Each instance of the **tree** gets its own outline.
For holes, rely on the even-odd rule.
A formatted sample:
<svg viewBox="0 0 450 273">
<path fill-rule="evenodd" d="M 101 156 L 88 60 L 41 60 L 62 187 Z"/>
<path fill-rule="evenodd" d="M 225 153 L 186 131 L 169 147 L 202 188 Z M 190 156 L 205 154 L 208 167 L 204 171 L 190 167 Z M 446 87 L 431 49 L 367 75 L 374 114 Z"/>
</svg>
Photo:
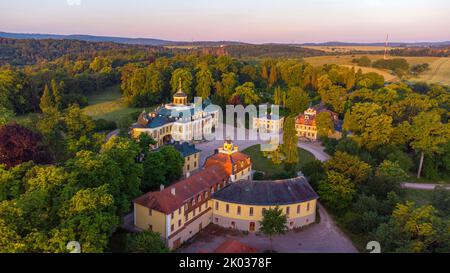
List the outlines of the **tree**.
<svg viewBox="0 0 450 273">
<path fill-rule="evenodd" d="M 141 133 L 139 136 L 139 140 L 138 142 L 141 152 L 141 153 L 145 159 L 151 148 L 151 146 L 156 145 L 157 143 L 150 135 L 145 133 Z"/>
<path fill-rule="evenodd" d="M 196 89 L 196 95 L 201 97 L 205 99 L 209 97 L 211 93 L 211 88 L 213 84 L 213 81 L 212 74 L 208 68 L 207 67 L 203 67 L 197 72 L 196 77 L 197 84 Z"/>
<path fill-rule="evenodd" d="M 325 168 L 328 170 L 332 170 L 338 172 L 348 178 L 357 183 L 360 183 L 366 180 L 369 176 L 371 172 L 371 166 L 365 162 L 360 160 L 357 156 L 351 155 L 341 151 L 337 151 L 329 161 L 325 162 Z"/>
<path fill-rule="evenodd" d="M 230 100 L 232 94 L 233 94 L 236 87 L 238 85 L 237 76 L 235 73 L 231 72 L 230 73 L 226 73 L 222 74 L 222 81 L 216 83 L 216 89 L 217 93 L 216 94 L 220 99 L 220 104 L 224 104 Z"/>
<path fill-rule="evenodd" d="M 170 146 L 163 146 L 160 150 L 160 151 L 164 158 L 164 160 L 166 167 L 166 171 L 165 175 L 166 179 L 168 182 L 172 182 L 179 179 L 181 177 L 183 170 L 184 163 L 184 159 L 182 155 L 172 146 L 168 145 Z"/>
<path fill-rule="evenodd" d="M 128 212 L 130 205 L 130 201 L 136 197 L 141 193 L 140 188 L 142 178 L 144 173 L 142 164 L 137 161 L 137 159 L 141 151 L 140 146 L 131 139 L 116 137 L 112 137 L 101 147 L 101 153 L 108 156 L 110 158 L 116 163 L 123 179 L 119 185 L 120 199 L 116 198 L 116 203 L 119 209 L 124 213 Z"/>
<path fill-rule="evenodd" d="M 412 138 L 411 147 L 416 150 L 420 152 L 420 161 L 417 176 L 419 179 L 421 174 L 425 153 L 431 155 L 431 154 L 440 152 L 443 144 L 447 143 L 450 139 L 450 124 L 443 124 L 439 114 L 435 112 L 423 112 L 413 119 L 412 128 Z"/>
<path fill-rule="evenodd" d="M 278 74 L 277 67 L 274 63 L 270 68 L 269 81 L 269 86 L 272 86 L 277 82 L 278 78 Z"/>
<path fill-rule="evenodd" d="M 427 205 L 420 207 L 416 207 L 414 202 L 407 201 L 406 203 L 397 204 L 396 208 L 393 212 L 388 222 L 380 225 L 376 233 L 376 237 L 383 247 L 386 252 L 413 252 L 417 253 L 424 252 L 435 252 L 448 251 L 449 247 L 449 235 L 448 230 L 450 226 L 448 221 L 444 222 L 444 220 L 438 217 L 436 209 L 432 205 Z"/>
<path fill-rule="evenodd" d="M 42 112 L 44 113 L 55 107 L 54 102 L 52 96 L 48 87 L 48 85 L 45 85 L 43 95 L 41 96 L 40 103 L 39 105 Z"/>
<path fill-rule="evenodd" d="M 393 131 L 392 122 L 392 117 L 382 113 L 382 109 L 379 105 L 372 103 L 356 103 L 345 115 L 343 129 L 350 131 L 355 135 L 352 136 L 359 145 L 366 147 L 370 150 L 388 143 L 391 141 L 390 137 Z"/>
<path fill-rule="evenodd" d="M 318 193 L 322 200 L 330 207 L 334 209 L 338 212 L 342 212 L 349 207 L 351 203 L 356 192 L 354 184 L 347 178 L 342 174 L 332 170 L 326 172 L 327 175 L 326 178 L 319 183 Z"/>
<path fill-rule="evenodd" d="M 324 111 L 317 114 L 316 119 L 316 123 L 317 131 L 318 135 L 322 137 L 326 137 L 333 134 L 334 132 L 334 124 L 331 116 L 329 112 Z"/>
<path fill-rule="evenodd" d="M 150 231 L 143 231 L 143 232 L 127 234 L 126 239 L 126 248 L 127 252 L 132 253 L 167 253 L 171 251 L 166 247 L 164 242 L 161 238 L 161 234 Z"/>
<path fill-rule="evenodd" d="M 400 182 L 407 178 L 408 176 L 406 172 L 400 167 L 398 163 L 389 161 L 390 160 L 384 160 L 378 167 L 375 173 L 376 177 L 384 177 L 392 181 Z"/>
<path fill-rule="evenodd" d="M 263 217 L 260 223 L 260 231 L 265 235 L 269 237 L 270 243 L 270 251 L 273 252 L 273 247 L 272 236 L 279 234 L 284 234 L 287 228 L 286 226 L 287 222 L 287 217 L 279 207 L 271 208 L 263 211 Z"/>
<path fill-rule="evenodd" d="M 174 93 L 178 91 L 180 80 L 181 82 L 182 91 L 189 96 L 191 95 L 191 87 L 193 79 L 191 72 L 187 69 L 181 68 L 177 68 L 179 69 L 174 70 L 172 74 L 171 80 L 171 84 L 172 90 Z"/>
<path fill-rule="evenodd" d="M 4 164 L 8 167 L 12 167 L 31 160 L 35 161 L 37 163 L 49 163 L 52 159 L 45 147 L 41 146 L 41 142 L 42 138 L 41 135 L 37 134 L 26 128 L 16 124 L 10 124 L 0 128 L 0 164 Z"/>
<path fill-rule="evenodd" d="M 285 156 L 285 162 L 289 164 L 294 164 L 298 163 L 299 158 L 298 157 L 298 153 L 297 146 L 298 140 L 297 133 L 295 129 L 295 117 L 291 116 L 285 118 L 284 124 L 283 129 L 284 127 L 283 138 L 283 144 L 282 149 Z"/>
<path fill-rule="evenodd" d="M 90 116 L 84 114 L 81 110 L 78 105 L 71 105 L 67 110 L 64 119 L 67 137 L 70 139 L 78 139 L 83 136 L 90 134 L 94 130 L 95 126 L 94 122 Z"/>
<path fill-rule="evenodd" d="M 290 87 L 287 94 L 286 106 L 289 110 L 291 115 L 297 115 L 300 113 L 304 112 L 308 107 L 309 102 L 309 98 L 306 92 L 302 89 L 298 87 Z"/>
<path fill-rule="evenodd" d="M 340 86 L 335 85 L 331 85 L 328 89 L 319 89 L 318 93 L 319 92 L 322 102 L 331 106 L 333 110 L 334 111 L 338 113 L 343 113 L 344 111 L 344 107 L 347 100 L 348 95 L 346 89 Z M 320 83 L 323 84 L 328 84 L 328 82 L 324 83 Z"/>
<path fill-rule="evenodd" d="M 51 82 L 52 96 L 54 100 L 54 107 L 59 110 L 63 109 L 62 108 L 62 95 L 61 89 L 63 88 L 64 84 L 62 81 L 59 85 L 58 87 L 58 85 L 54 79 L 53 78 Z"/>
<path fill-rule="evenodd" d="M 14 112 L 11 110 L 7 108 L 0 105 L 0 126 L 3 126 L 7 124 L 14 116 Z"/>
<path fill-rule="evenodd" d="M 252 82 L 247 82 L 235 88 L 235 93 L 231 97 L 235 97 L 239 96 L 244 104 L 247 105 L 258 103 L 260 99 L 258 95 L 256 94 L 255 90 L 255 86 Z"/>
<path fill-rule="evenodd" d="M 145 158 L 143 164 L 144 174 L 142 180 L 141 187 L 143 191 L 156 190 L 161 185 L 167 185 L 168 181 L 166 180 L 167 166 L 164 157 L 162 153 L 158 151 L 154 152 L 150 152 Z"/>
<path fill-rule="evenodd" d="M 74 240 L 80 242 L 82 253 L 97 252 L 102 252 L 107 245 L 110 236 L 119 222 L 119 218 L 114 213 L 114 197 L 108 193 L 107 186 L 103 185 L 95 188 L 81 189 L 69 200 L 63 204 L 58 214 L 63 220 L 60 228 L 62 233 L 73 233 L 75 236 Z M 63 246 L 68 242 L 65 240 L 59 244 Z"/>
</svg>

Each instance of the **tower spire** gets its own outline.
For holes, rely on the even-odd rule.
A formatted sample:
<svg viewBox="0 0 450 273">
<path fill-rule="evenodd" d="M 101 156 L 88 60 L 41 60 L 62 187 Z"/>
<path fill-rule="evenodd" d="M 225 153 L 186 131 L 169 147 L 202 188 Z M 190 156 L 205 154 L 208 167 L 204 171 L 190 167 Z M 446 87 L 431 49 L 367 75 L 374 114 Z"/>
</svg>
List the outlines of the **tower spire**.
<svg viewBox="0 0 450 273">
<path fill-rule="evenodd" d="M 179 79 L 178 92 L 181 92 L 182 90 L 182 81 L 181 76 Z"/>
</svg>

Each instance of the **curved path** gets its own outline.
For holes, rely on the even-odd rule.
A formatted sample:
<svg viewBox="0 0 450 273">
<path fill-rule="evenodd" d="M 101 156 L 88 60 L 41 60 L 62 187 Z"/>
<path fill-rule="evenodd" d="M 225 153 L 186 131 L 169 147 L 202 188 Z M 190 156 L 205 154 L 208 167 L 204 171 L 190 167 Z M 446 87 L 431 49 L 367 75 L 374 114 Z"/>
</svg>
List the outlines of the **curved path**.
<svg viewBox="0 0 450 273">
<path fill-rule="evenodd" d="M 435 187 L 439 187 L 441 186 L 445 189 L 450 190 L 450 185 L 436 184 L 420 183 L 416 183 L 404 182 L 403 184 L 402 182 L 402 187 L 410 189 L 423 190 L 433 190 L 437 188 Z"/>
<path fill-rule="evenodd" d="M 354 253 L 358 251 L 351 241 L 339 228 L 323 206 L 319 205 L 319 211 L 321 219 L 320 223 L 310 226 L 299 232 L 292 231 L 285 234 L 274 237 L 274 249 L 279 252 L 286 253 L 292 252 L 337 253 Z M 197 240 L 192 244 L 180 251 L 193 253 L 203 249 L 210 249 L 212 250 L 222 242 L 227 239 L 226 236 L 213 236 L 214 239 L 205 241 Z M 214 140 L 196 144 L 196 148 L 201 150 L 200 157 L 200 166 L 202 166 L 208 156 L 212 155 L 215 149 L 223 145 L 223 140 Z M 324 152 L 324 149 L 319 142 L 299 142 L 297 146 L 312 153 L 318 160 L 323 161 L 329 160 L 330 156 Z M 246 243 L 259 249 L 267 249 L 269 241 L 266 237 L 253 234 L 237 238 L 242 242 Z M 233 143 L 239 147 L 239 150 L 243 150 L 251 146 L 265 143 L 265 141 L 257 140 L 233 140 Z M 282 139 L 282 134 L 279 138 Z"/>
</svg>

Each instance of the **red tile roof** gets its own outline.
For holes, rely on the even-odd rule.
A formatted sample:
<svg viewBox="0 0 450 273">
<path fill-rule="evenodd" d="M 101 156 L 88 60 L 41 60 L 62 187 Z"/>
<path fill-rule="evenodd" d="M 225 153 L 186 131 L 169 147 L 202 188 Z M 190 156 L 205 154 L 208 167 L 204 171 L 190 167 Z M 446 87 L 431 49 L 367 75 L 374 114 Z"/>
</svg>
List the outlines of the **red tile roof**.
<svg viewBox="0 0 450 273">
<path fill-rule="evenodd" d="M 218 153 L 211 156 L 205 161 L 204 167 L 207 168 L 212 166 L 219 165 L 223 167 L 229 176 L 230 175 L 237 173 L 250 166 L 251 162 L 249 156 L 240 152 L 235 152 L 231 154 Z"/>
<path fill-rule="evenodd" d="M 296 119 L 296 124 L 303 125 L 316 126 L 315 115 L 308 115 L 308 119 L 307 117 L 306 119 L 304 114 L 300 114 Z"/>
<path fill-rule="evenodd" d="M 187 178 L 175 183 L 161 191 L 149 192 L 135 199 L 134 202 L 141 205 L 164 213 L 169 214 L 181 207 L 192 198 L 205 191 L 209 190 L 211 186 L 221 183 L 229 178 L 228 173 L 223 169 L 221 165 L 217 165 L 213 166 L 210 166 L 198 172 Z M 172 189 L 175 189 L 175 195 L 172 194 Z"/>
</svg>

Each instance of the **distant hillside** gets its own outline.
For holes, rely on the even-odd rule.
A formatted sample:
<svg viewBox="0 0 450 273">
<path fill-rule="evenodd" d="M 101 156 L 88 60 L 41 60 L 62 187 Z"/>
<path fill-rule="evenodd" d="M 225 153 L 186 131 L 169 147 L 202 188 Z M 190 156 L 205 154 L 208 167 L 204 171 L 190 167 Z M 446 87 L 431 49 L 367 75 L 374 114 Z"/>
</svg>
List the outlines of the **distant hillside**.
<svg viewBox="0 0 450 273">
<path fill-rule="evenodd" d="M 180 41 L 171 41 L 159 39 L 147 38 L 132 38 L 116 37 L 104 36 L 82 35 L 68 35 L 46 34 L 32 34 L 14 33 L 0 32 L 0 38 L 23 39 L 35 39 L 39 40 L 43 39 L 68 40 L 74 40 L 92 42 L 109 42 L 127 44 L 157 46 L 203 46 L 210 47 L 224 45 L 230 45 L 243 44 L 243 43 L 231 41 L 196 41 L 192 42 Z"/>
<path fill-rule="evenodd" d="M 9 64 L 18 66 L 35 64 L 41 61 L 51 61 L 64 56 L 74 60 L 88 58 L 102 54 L 114 54 L 119 55 L 125 53 L 130 54 L 139 53 L 162 52 L 165 48 L 143 45 L 133 45 L 108 42 L 91 42 L 75 40 L 43 39 L 18 39 L 0 38 L 0 65 Z"/>
<path fill-rule="evenodd" d="M 25 39 L 50 39 L 63 40 L 61 39 L 70 40 L 75 40 L 91 42 L 110 42 L 126 44 L 148 45 L 155 46 L 160 46 L 172 44 L 176 42 L 162 40 L 158 39 L 144 38 L 133 38 L 113 37 L 103 36 L 81 35 L 68 35 L 46 34 L 30 34 L 12 33 L 0 32 L 0 38 Z"/>
</svg>

